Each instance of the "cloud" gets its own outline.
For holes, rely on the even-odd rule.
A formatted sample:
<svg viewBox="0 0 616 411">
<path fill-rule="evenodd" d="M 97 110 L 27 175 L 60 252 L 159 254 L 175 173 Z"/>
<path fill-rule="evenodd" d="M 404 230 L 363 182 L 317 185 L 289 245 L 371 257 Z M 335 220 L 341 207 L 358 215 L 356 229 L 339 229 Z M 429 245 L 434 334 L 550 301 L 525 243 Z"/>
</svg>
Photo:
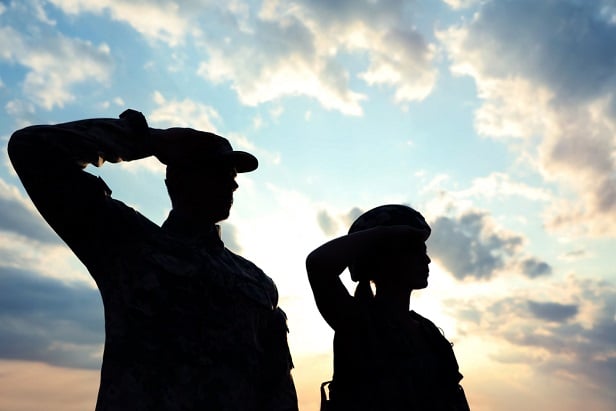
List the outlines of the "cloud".
<svg viewBox="0 0 616 411">
<path fill-rule="evenodd" d="M 150 127 L 159 128 L 186 127 L 213 132 L 217 132 L 217 128 L 215 124 L 221 122 L 220 116 L 216 110 L 210 106 L 187 99 L 180 100 L 172 99 L 167 99 L 160 91 L 154 91 L 152 97 L 157 106 L 150 114 L 146 116 Z M 137 172 L 145 170 L 151 173 L 164 175 L 166 166 L 153 156 L 139 161 L 129 162 L 123 162 L 119 165 L 128 171 Z"/>
<path fill-rule="evenodd" d="M 424 196 L 433 198 L 424 208 L 433 220 L 440 215 L 446 215 L 463 210 L 473 210 L 477 203 L 495 202 L 494 204 L 510 205 L 521 199 L 536 203 L 550 204 L 555 200 L 555 196 L 550 189 L 516 179 L 513 175 L 500 172 L 494 172 L 486 176 L 473 179 L 470 184 L 461 187 L 451 179 L 450 175 L 438 174 L 423 184 L 420 193 Z M 518 219 L 524 221 L 528 216 L 517 214 Z"/>
<path fill-rule="evenodd" d="M 545 262 L 541 261 L 536 258 L 532 257 L 524 260 L 521 263 L 522 269 L 524 274 L 531 278 L 540 277 L 538 276 L 548 275 L 552 273 L 552 269 L 550 265 Z"/>
<path fill-rule="evenodd" d="M 500 272 L 509 271 L 518 271 L 531 278 L 551 273 L 551 269 L 548 264 L 537 259 L 523 256 L 522 248 L 526 240 L 520 235 L 500 229 L 486 212 L 474 210 L 467 211 L 456 217 L 440 216 L 431 223 L 432 234 L 428 242 L 430 256 L 442 263 L 445 269 L 458 279 L 474 278 L 488 280 Z"/>
<path fill-rule="evenodd" d="M 14 119 L 15 124 L 15 128 L 23 128 L 36 122 L 36 107 L 32 102 L 21 99 L 13 99 L 15 100 L 8 101 L 4 107 L 6 112 L 10 117 Z"/>
<path fill-rule="evenodd" d="M 386 86 L 394 90 L 394 99 L 400 103 L 424 99 L 432 90 L 437 75 L 432 65 L 434 49 L 414 27 L 411 22 L 404 20 L 404 4 L 398 0 L 375 3 L 370 1 L 301 2 L 289 3 L 270 0 L 264 2 L 256 17 L 233 20 L 236 24 L 227 28 L 226 38 L 210 37 L 202 44 L 207 57 L 199 68 L 199 74 L 211 82 L 229 82 L 244 104 L 255 105 L 288 96 L 302 95 L 316 99 L 323 107 L 350 115 L 362 115 L 361 103 L 366 95 L 351 89 L 352 76 L 364 80 L 369 86 Z M 356 72 L 349 72 L 343 61 L 346 55 L 367 56 L 367 66 Z"/>
<path fill-rule="evenodd" d="M 40 276 L 32 272 L 14 268 L 0 267 L 0 357 L 7 359 L 19 359 L 45 362 L 49 364 L 69 367 L 98 369 L 100 365 L 104 335 L 103 309 L 100 296 L 97 290 L 82 284 L 65 283 L 59 280 Z"/>
<path fill-rule="evenodd" d="M 588 258 L 589 254 L 587 250 L 583 249 L 576 249 L 564 253 L 564 254 L 560 257 L 566 260 L 576 260 L 584 258 Z"/>
<path fill-rule="evenodd" d="M 398 0 L 353 2 L 347 1 L 326 2 L 300 1 L 292 3 L 269 0 L 253 5 L 236 2 L 222 3 L 187 0 L 180 3 L 168 0 L 147 1 L 111 0 L 51 0 L 51 4 L 70 15 L 80 16 L 88 12 L 128 24 L 148 41 L 164 43 L 172 49 L 194 45 L 202 60 L 197 73 L 212 83 L 229 82 L 243 104 L 257 105 L 289 96 L 304 96 L 317 100 L 324 108 L 350 115 L 362 115 L 361 103 L 367 98 L 354 84 L 356 79 L 363 80 L 365 85 L 384 87 L 393 91 L 393 99 L 400 104 L 422 100 L 432 91 L 436 80 L 436 71 L 432 64 L 435 57 L 435 46 L 416 30 L 404 2 Z M 350 71 L 346 63 L 348 56 L 358 57 L 364 66 L 358 70 Z M 203 26 L 204 15 L 213 23 Z M 53 107 L 54 102 L 48 101 L 45 107 Z M 69 97 L 59 100 L 60 107 Z"/>
<path fill-rule="evenodd" d="M 448 5 L 453 9 L 460 9 L 470 7 L 477 4 L 481 2 L 483 0 L 441 0 Z"/>
<path fill-rule="evenodd" d="M 616 289 L 612 283 L 570 275 L 563 280 L 559 279 L 543 284 L 542 288 L 530 287 L 508 290 L 508 297 L 488 296 L 462 301 L 447 300 L 446 305 L 456 317 L 462 334 L 495 341 L 498 351 L 486 353 L 498 362 L 532 364 L 534 372 L 551 377 L 559 377 L 590 386 L 612 387 L 616 381 L 616 354 L 613 349 L 616 343 L 616 323 L 613 316 L 616 311 Z"/>
<path fill-rule="evenodd" d="M 552 266 L 538 257 L 525 254 L 524 247 L 526 240 L 523 236 L 499 227 L 488 212 L 474 209 L 469 209 L 455 216 L 441 215 L 433 217 L 431 222 L 432 234 L 427 242 L 430 257 L 440 262 L 446 270 L 459 280 L 469 279 L 482 280 L 489 280 L 501 273 L 518 273 L 530 279 L 552 275 Z M 345 234 L 350 226 L 364 211 L 357 206 L 345 213 L 332 213 L 324 209 L 318 211 L 316 218 L 321 231 L 328 236 Z"/>
<path fill-rule="evenodd" d="M 162 128 L 177 127 L 187 127 L 216 133 L 217 128 L 215 124 L 221 121 L 220 115 L 213 107 L 188 99 L 184 99 L 180 101 L 173 99 L 169 100 L 162 95 L 159 91 L 154 91 L 153 98 L 158 107 L 148 116 L 148 121 L 153 126 Z"/>
<path fill-rule="evenodd" d="M 522 237 L 498 231 L 490 225 L 490 221 L 486 214 L 478 212 L 468 212 L 457 218 L 439 217 L 432 224 L 433 233 L 429 240 L 429 246 L 430 254 L 441 262 L 447 270 L 451 272 L 456 278 L 463 279 L 467 277 L 474 277 L 478 279 L 488 279 L 493 276 L 496 271 L 505 267 L 505 260 L 516 252 L 523 242 Z"/>
<path fill-rule="evenodd" d="M 616 160 L 612 153 L 616 144 L 616 100 L 614 95 L 616 54 L 613 44 L 616 40 L 616 27 L 612 19 L 614 7 L 606 2 L 551 1 L 539 2 L 526 0 L 513 2 L 486 1 L 471 21 L 438 33 L 448 52 L 454 73 L 473 77 L 482 103 L 475 113 L 475 127 L 481 135 L 517 142 L 512 148 L 519 151 L 521 157 L 531 154 L 531 162 L 546 180 L 560 184 L 560 200 L 546 210 L 545 219 L 547 227 L 579 235 L 608 236 L 616 232 Z M 522 31 L 519 21 L 525 21 Z"/>
<path fill-rule="evenodd" d="M 231 142 L 234 149 L 248 151 L 257 157 L 261 161 L 268 161 L 276 165 L 281 161 L 280 154 L 263 149 L 254 145 L 245 135 L 233 132 L 224 133 L 220 131 L 218 124 L 222 124 L 223 120 L 217 110 L 211 106 L 186 98 L 182 100 L 168 99 L 160 91 L 155 91 L 152 97 L 157 106 L 147 117 L 148 122 L 150 126 L 159 128 L 188 127 L 209 132 L 220 133 Z M 137 169 L 144 167 L 154 172 L 164 172 L 164 166 L 154 159 L 148 159 L 149 161 L 133 163 L 126 163 L 125 167 Z"/>
<path fill-rule="evenodd" d="M 146 38 L 163 42 L 173 47 L 182 42 L 192 26 L 182 14 L 181 9 L 177 2 L 169 1 L 123 0 L 50 0 L 50 2 L 68 14 L 77 15 L 85 12 L 100 15 L 108 13 L 113 20 L 125 22 Z M 193 10 L 197 2 L 186 1 L 182 5 L 192 5 L 188 11 Z"/>
<path fill-rule="evenodd" d="M 466 190 L 461 190 L 454 195 L 462 198 L 477 197 L 481 197 L 492 198 L 490 197 L 504 198 L 516 196 L 535 201 L 549 201 L 552 197 L 548 190 L 543 188 L 535 187 L 513 180 L 511 176 L 507 174 L 499 172 L 495 172 L 487 176 L 474 179 L 470 187 Z"/>
<path fill-rule="evenodd" d="M 320 210 L 317 215 L 317 221 L 319 226 L 326 235 L 334 235 L 338 230 L 338 225 L 336 221 L 328 214 L 326 210 Z"/>
<path fill-rule="evenodd" d="M 40 215 L 34 208 L 29 200 L 25 199 L 19 192 L 16 187 L 12 186 L 0 178 L 0 230 L 7 231 L 17 234 L 42 243 L 55 244 L 60 244 L 61 242 L 59 238 L 49 227 Z"/>
<path fill-rule="evenodd" d="M 307 96 L 315 99 L 327 109 L 337 110 L 349 115 L 359 115 L 363 112 L 360 103 L 366 96 L 349 89 L 348 73 L 332 59 L 319 55 L 312 45 L 312 35 L 300 20 L 287 18 L 284 24 L 277 20 L 258 23 L 256 33 L 236 33 L 237 38 L 227 42 L 208 42 L 203 45 L 205 54 L 209 57 L 199 65 L 198 74 L 207 80 L 216 84 L 229 82 L 243 104 L 253 106 L 272 101 L 287 96 Z M 273 43 L 273 39 L 277 39 L 276 43 L 270 44 L 271 48 L 265 47 L 256 47 L 257 44 Z"/>
<path fill-rule="evenodd" d="M 578 305 L 574 304 L 563 304 L 552 302 L 544 302 L 528 301 L 528 307 L 531 313 L 535 315 L 539 319 L 556 322 L 562 322 L 574 317 L 578 312 Z"/>
<path fill-rule="evenodd" d="M 324 209 L 318 211 L 317 216 L 317 221 L 319 226 L 323 233 L 329 236 L 346 234 L 351 225 L 364 211 L 358 207 L 354 207 L 347 212 L 339 213 L 339 212 L 333 215 Z"/>
<path fill-rule="evenodd" d="M 0 25 L 0 61 L 21 66 L 27 70 L 22 82 L 23 91 L 31 102 L 48 110 L 58 107 L 62 107 L 75 99 L 72 89 L 77 85 L 88 82 L 104 84 L 109 80 L 113 65 L 109 48 L 105 43 L 95 45 L 87 41 L 67 37 L 57 32 L 53 25 L 46 24 L 36 25 L 31 24 L 28 6 L 32 5 L 36 14 L 36 3 L 25 3 L 21 5 L 14 3 L 3 15 L 3 21 L 9 21 L 10 25 Z M 29 22 L 25 29 L 18 24 Z"/>
</svg>

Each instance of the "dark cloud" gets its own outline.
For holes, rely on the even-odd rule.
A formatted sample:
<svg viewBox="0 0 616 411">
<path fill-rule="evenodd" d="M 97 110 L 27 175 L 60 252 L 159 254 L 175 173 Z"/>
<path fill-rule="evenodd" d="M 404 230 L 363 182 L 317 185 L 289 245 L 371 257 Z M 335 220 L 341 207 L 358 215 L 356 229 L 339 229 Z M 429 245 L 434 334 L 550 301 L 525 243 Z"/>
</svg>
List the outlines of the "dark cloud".
<svg viewBox="0 0 616 411">
<path fill-rule="evenodd" d="M 357 207 L 353 207 L 344 217 L 345 222 L 347 222 L 349 227 L 360 215 L 364 213 L 364 211 Z"/>
<path fill-rule="evenodd" d="M 396 101 L 401 102 L 420 100 L 426 97 L 434 86 L 436 72 L 432 63 L 434 56 L 434 46 L 425 39 L 412 22 L 412 9 L 407 1 L 394 0 L 380 1 L 311 1 L 302 0 L 295 2 L 267 2 L 256 7 L 230 10 L 225 7 L 208 7 L 191 1 L 191 6 L 181 8 L 181 14 L 188 21 L 195 21 L 205 12 L 212 22 L 197 37 L 197 43 L 203 46 L 204 56 L 209 56 L 200 66 L 198 73 L 211 81 L 229 81 L 243 103 L 253 105 L 287 96 L 304 95 L 318 100 L 325 108 L 338 110 L 349 115 L 362 115 L 361 102 L 366 96 L 354 87 L 353 78 L 364 79 L 370 86 L 383 85 L 394 90 Z M 348 55 L 359 55 L 362 63 L 351 68 L 346 62 Z M 218 34 L 222 31 L 229 33 L 224 39 Z M 194 8 L 194 12 L 189 16 L 186 10 Z M 289 81 L 295 73 L 299 74 L 294 81 Z M 395 73 L 383 77 L 382 72 Z M 392 47 L 397 51 L 394 57 L 391 52 Z M 131 24 L 140 25 L 135 19 Z"/>
<path fill-rule="evenodd" d="M 528 307 L 531 313 L 538 318 L 548 321 L 561 322 L 572 318 L 576 316 L 579 310 L 578 305 L 572 304 L 563 304 L 551 302 L 544 302 L 528 301 Z"/>
<path fill-rule="evenodd" d="M 557 205 L 546 213 L 546 227 L 599 236 L 612 235 L 616 230 L 613 216 L 616 211 L 616 165 L 612 155 L 614 144 L 613 123 L 616 119 L 616 99 L 613 92 L 616 86 L 616 30 L 613 1 L 550 0 L 544 1 L 521 0 L 517 1 L 485 1 L 473 19 L 461 25 L 449 50 L 455 67 L 474 77 L 483 106 L 477 110 L 476 124 L 479 133 L 495 137 L 516 137 L 537 138 L 537 165 L 540 172 L 550 180 L 554 179 L 567 188 L 561 193 L 574 192 L 575 200 L 565 194 L 569 206 Z M 534 155 L 531 151 L 525 150 L 523 156 Z"/>
<path fill-rule="evenodd" d="M 27 207 L 22 199 L 14 192 L 10 188 L 10 186 L 0 179 L 0 230 L 12 232 L 35 240 L 44 243 L 60 244 L 61 240 L 46 223 L 38 213 Z"/>
<path fill-rule="evenodd" d="M 351 225 L 364 211 L 358 207 L 354 207 L 347 213 L 333 216 L 326 210 L 320 210 L 317 214 L 317 221 L 322 231 L 329 236 L 336 234 L 340 226 L 342 225 L 342 230 L 345 234 Z"/>
<path fill-rule="evenodd" d="M 387 0 L 381 1 L 359 0 L 339 0 L 335 1 L 327 0 L 305 0 L 300 2 L 311 8 L 320 18 L 326 21 L 363 20 L 368 20 L 379 25 L 387 25 L 399 19 L 405 8 L 405 3 L 411 3 L 404 0 Z"/>
<path fill-rule="evenodd" d="M 326 210 L 320 210 L 317 215 L 317 219 L 319 226 L 323 232 L 327 235 L 332 235 L 337 232 L 338 226 L 337 222 L 328 214 Z"/>
<path fill-rule="evenodd" d="M 100 356 L 104 337 L 104 323 L 102 302 L 98 291 L 85 285 L 66 283 L 59 280 L 43 277 L 31 272 L 14 268 L 0 267 L 0 358 L 39 361 L 54 365 L 81 368 L 99 369 L 101 360 Z"/>
<path fill-rule="evenodd" d="M 522 269 L 524 274 L 531 278 L 552 274 L 552 267 L 545 262 L 541 261 L 536 258 L 528 258 L 522 261 Z"/>
<path fill-rule="evenodd" d="M 460 280 L 471 276 L 477 279 L 489 279 L 499 270 L 505 267 L 507 260 L 516 253 L 523 240 L 521 236 L 500 233 L 491 228 L 488 222 L 487 214 L 480 212 L 469 212 L 457 218 L 439 217 L 432 224 L 432 234 L 428 242 L 430 255 L 441 262 L 447 270 Z"/>
<path fill-rule="evenodd" d="M 558 300 L 544 301 L 523 296 L 513 296 L 490 302 L 489 297 L 467 301 L 447 301 L 446 306 L 453 310 L 453 314 L 458 320 L 459 330 L 462 335 L 470 335 L 506 341 L 508 349 L 492 356 L 498 361 L 528 364 L 529 355 L 533 358 L 533 370 L 552 376 L 567 375 L 592 385 L 600 381 L 602 386 L 611 387 L 616 386 L 616 357 L 612 348 L 616 346 L 616 322 L 613 317 L 616 312 L 616 289 L 613 284 L 600 280 L 570 278 L 555 285 L 555 298 L 574 300 L 570 304 Z"/>
<path fill-rule="evenodd" d="M 550 0 L 546 1 L 521 0 L 517 1 L 487 1 L 473 25 L 470 42 L 481 45 L 486 51 L 496 57 L 489 62 L 489 69 L 486 74 L 497 77 L 521 75 L 547 85 L 563 99 L 585 99 L 611 92 L 616 82 L 616 47 L 616 25 L 603 15 L 601 2 L 571 1 Z"/>
<path fill-rule="evenodd" d="M 576 259 L 583 258 L 588 256 L 588 252 L 586 250 L 582 249 L 577 249 L 565 253 L 563 257 L 567 259 Z"/>
<path fill-rule="evenodd" d="M 442 263 L 447 270 L 459 279 L 471 278 L 480 279 L 489 279 L 499 271 L 506 268 L 512 271 L 519 271 L 530 279 L 551 274 L 552 270 L 551 266 L 535 257 L 522 257 L 521 252 L 521 247 L 523 240 L 522 236 L 495 230 L 487 213 L 478 211 L 472 211 L 457 217 L 439 217 L 432 224 L 432 234 L 428 242 L 429 253 L 431 257 Z M 317 221 L 322 231 L 329 236 L 333 234 L 338 230 L 340 220 L 345 230 L 365 211 L 355 206 L 348 213 L 337 216 L 332 216 L 325 210 L 321 210 L 317 215 Z"/>
</svg>

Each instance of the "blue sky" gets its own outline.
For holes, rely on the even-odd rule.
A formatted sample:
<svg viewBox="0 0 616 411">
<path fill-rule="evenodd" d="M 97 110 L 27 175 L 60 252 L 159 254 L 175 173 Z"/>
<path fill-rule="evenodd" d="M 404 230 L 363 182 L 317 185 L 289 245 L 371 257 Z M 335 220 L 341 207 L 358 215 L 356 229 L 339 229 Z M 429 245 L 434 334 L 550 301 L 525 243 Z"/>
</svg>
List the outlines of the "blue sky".
<svg viewBox="0 0 616 411">
<path fill-rule="evenodd" d="M 230 219 L 222 225 L 225 244 L 257 263 L 277 282 L 291 331 L 289 338 L 302 410 L 318 410 L 318 385 L 331 376 L 331 331 L 316 311 L 304 272 L 304 257 L 320 243 L 344 233 L 357 213 L 383 203 L 407 203 L 422 211 L 434 229 L 427 246 L 432 259 L 429 289 L 412 294 L 411 308 L 434 320 L 454 343 L 473 410 L 613 410 L 616 405 L 616 273 L 613 269 L 616 217 L 616 2 L 567 0 L 317 1 L 24 0 L 0 2 L 0 144 L 4 147 L 13 131 L 29 124 L 54 123 L 92 117 L 115 117 L 128 107 L 143 111 L 152 127 L 186 126 L 216 132 L 260 158 L 258 171 L 238 177 L 239 188 Z M 80 410 L 94 407 L 103 337 L 102 306 L 89 274 L 37 214 L 16 177 L 3 148 L 0 159 L 0 410 Z M 116 197 L 161 224 L 171 207 L 163 185 L 163 167 L 154 159 L 88 169 L 106 180 Z"/>
</svg>

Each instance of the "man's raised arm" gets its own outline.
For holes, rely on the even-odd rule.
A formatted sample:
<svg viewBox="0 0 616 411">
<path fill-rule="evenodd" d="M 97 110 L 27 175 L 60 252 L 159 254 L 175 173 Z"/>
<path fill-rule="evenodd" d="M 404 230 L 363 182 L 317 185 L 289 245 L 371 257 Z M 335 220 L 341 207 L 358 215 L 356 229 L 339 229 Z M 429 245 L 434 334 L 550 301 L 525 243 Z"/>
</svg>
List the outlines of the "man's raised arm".
<svg viewBox="0 0 616 411">
<path fill-rule="evenodd" d="M 8 153 L 14 168 L 35 205 L 49 224 L 76 253 L 80 257 L 86 257 L 87 252 L 82 245 L 88 243 L 90 249 L 99 241 L 103 230 L 114 229 L 110 224 L 108 207 L 111 191 L 102 180 L 82 170 L 89 164 L 100 166 L 105 161 L 114 162 L 135 160 L 152 155 L 150 130 L 142 114 L 133 110 L 127 110 L 117 119 L 106 118 L 82 120 L 54 125 L 35 125 L 16 131 L 8 143 Z"/>
</svg>

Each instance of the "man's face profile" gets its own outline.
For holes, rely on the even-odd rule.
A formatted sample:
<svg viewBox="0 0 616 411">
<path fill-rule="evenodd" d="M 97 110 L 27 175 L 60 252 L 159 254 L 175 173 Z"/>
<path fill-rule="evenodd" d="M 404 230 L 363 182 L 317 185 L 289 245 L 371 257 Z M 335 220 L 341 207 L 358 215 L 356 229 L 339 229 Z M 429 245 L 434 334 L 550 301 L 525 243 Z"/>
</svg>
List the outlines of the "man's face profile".
<svg viewBox="0 0 616 411">
<path fill-rule="evenodd" d="M 229 164 L 219 164 L 212 167 L 173 167 L 167 169 L 167 184 L 174 209 L 198 220 L 203 220 L 214 223 L 221 221 L 228 218 L 233 201 L 233 193 L 239 187 L 235 180 L 237 173 L 233 165 Z"/>
</svg>

